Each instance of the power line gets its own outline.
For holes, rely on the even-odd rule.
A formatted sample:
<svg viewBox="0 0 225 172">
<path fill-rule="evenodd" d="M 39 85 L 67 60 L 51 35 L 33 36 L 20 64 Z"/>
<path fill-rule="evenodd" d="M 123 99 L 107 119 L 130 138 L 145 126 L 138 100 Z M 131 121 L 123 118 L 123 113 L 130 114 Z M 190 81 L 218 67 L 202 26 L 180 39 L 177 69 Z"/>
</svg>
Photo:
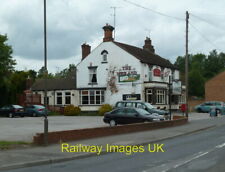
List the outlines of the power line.
<svg viewBox="0 0 225 172">
<path fill-rule="evenodd" d="M 223 51 L 221 50 L 211 41 L 198 30 L 193 24 L 189 23 L 192 28 L 197 31 L 200 36 L 204 39 L 215 48 L 220 51 Z"/>
<path fill-rule="evenodd" d="M 149 8 L 145 7 L 133 2 L 126 0 L 122 0 L 125 2 L 133 5 L 137 7 L 142 8 L 144 9 L 152 12 L 162 16 L 172 18 L 177 20 L 181 20 L 184 21 L 185 19 L 173 16 L 168 15 L 157 11 Z"/>
<path fill-rule="evenodd" d="M 213 26 L 214 27 L 223 31 L 225 30 L 224 28 L 222 28 L 219 26 L 217 25 L 216 27 L 215 23 L 210 22 L 205 19 L 202 18 L 191 13 L 190 12 L 191 16 L 192 16 L 198 19 L 199 20 L 203 21 Z"/>
</svg>

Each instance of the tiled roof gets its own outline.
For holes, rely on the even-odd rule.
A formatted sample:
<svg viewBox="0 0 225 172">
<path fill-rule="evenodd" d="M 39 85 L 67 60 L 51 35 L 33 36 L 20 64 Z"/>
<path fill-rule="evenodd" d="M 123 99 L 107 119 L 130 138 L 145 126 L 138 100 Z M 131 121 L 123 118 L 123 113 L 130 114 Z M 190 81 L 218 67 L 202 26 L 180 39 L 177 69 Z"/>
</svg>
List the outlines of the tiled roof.
<svg viewBox="0 0 225 172">
<path fill-rule="evenodd" d="M 72 90 L 76 89 L 76 78 L 74 77 L 70 77 L 66 78 L 61 78 L 47 79 L 47 90 Z M 31 90 L 34 91 L 43 91 L 45 88 L 45 80 L 43 79 L 37 79 L 33 85 L 32 84 Z"/>
<path fill-rule="evenodd" d="M 145 63 L 151 65 L 157 65 L 163 67 L 173 68 L 174 70 L 175 66 L 168 60 L 163 58 L 158 55 L 145 50 L 137 47 L 121 43 L 118 42 L 114 42 L 115 44 L 132 55 L 138 59 L 143 63 Z"/>
</svg>

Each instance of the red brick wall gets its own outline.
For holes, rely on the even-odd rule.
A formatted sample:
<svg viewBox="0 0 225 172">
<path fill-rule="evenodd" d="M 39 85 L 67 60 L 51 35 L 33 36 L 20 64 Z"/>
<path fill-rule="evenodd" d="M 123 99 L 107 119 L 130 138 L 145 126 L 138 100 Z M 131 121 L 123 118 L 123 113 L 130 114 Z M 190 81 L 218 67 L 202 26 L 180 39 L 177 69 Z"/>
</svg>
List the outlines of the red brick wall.
<svg viewBox="0 0 225 172">
<path fill-rule="evenodd" d="M 224 101 L 225 103 L 225 72 L 223 72 L 219 74 L 213 78 L 206 82 L 205 87 L 205 100 L 208 101 Z"/>
<path fill-rule="evenodd" d="M 149 123 L 134 124 L 117 126 L 115 127 L 109 127 L 91 128 L 85 129 L 69 130 L 65 131 L 49 132 L 48 135 L 48 140 L 49 144 L 55 143 L 59 143 L 61 141 L 70 141 L 86 139 L 113 135 L 134 132 L 149 130 L 168 127 L 181 125 L 187 123 L 189 119 L 185 118 L 181 118 L 176 120 L 170 121 L 157 122 Z M 43 145 L 44 135 L 43 133 L 38 133 L 37 135 L 33 137 L 33 143 L 36 144 Z"/>
</svg>

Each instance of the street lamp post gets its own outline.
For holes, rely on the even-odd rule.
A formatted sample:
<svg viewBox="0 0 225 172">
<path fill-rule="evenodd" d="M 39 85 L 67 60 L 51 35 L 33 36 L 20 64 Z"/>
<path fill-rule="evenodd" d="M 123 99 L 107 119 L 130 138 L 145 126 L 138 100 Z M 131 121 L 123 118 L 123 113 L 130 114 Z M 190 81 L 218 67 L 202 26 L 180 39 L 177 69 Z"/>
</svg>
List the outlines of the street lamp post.
<svg viewBox="0 0 225 172">
<path fill-rule="evenodd" d="M 44 77 L 45 82 L 44 97 L 45 112 L 44 119 L 44 145 L 47 146 L 48 144 L 48 126 L 47 109 L 47 74 L 48 76 L 47 67 L 47 42 L 46 25 L 46 0 L 44 0 L 44 65 L 45 73 L 44 75 L 45 79 Z"/>
</svg>

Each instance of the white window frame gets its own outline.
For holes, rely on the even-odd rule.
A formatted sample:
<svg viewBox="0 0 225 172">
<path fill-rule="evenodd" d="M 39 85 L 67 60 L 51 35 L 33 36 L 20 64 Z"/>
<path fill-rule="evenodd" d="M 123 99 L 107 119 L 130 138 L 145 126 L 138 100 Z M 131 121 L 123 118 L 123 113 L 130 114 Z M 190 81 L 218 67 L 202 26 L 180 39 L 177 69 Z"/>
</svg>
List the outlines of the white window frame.
<svg viewBox="0 0 225 172">
<path fill-rule="evenodd" d="M 65 91 L 65 105 L 70 105 L 71 103 L 71 92 L 67 91 L 66 93 Z M 67 103 L 66 99 L 67 101 L 67 98 L 70 98 L 70 103 Z"/>
<path fill-rule="evenodd" d="M 89 83 L 92 84 L 96 84 L 97 82 L 97 67 L 92 67 L 94 68 L 89 68 Z M 96 80 L 96 82 L 93 82 L 93 78 L 95 74 Z"/>
<path fill-rule="evenodd" d="M 166 90 L 161 89 L 157 89 L 156 92 L 156 104 L 166 104 Z"/>
<path fill-rule="evenodd" d="M 63 105 L 63 96 L 62 92 L 56 92 L 56 104 L 59 105 Z M 58 98 L 61 98 L 61 104 L 58 103 Z"/>
<path fill-rule="evenodd" d="M 154 103 L 149 101 L 149 95 L 151 95 L 152 97 L 152 101 L 153 101 L 153 89 L 146 89 L 146 98 L 147 102 L 152 103 L 150 104 Z"/>
<path fill-rule="evenodd" d="M 102 105 L 104 103 L 105 97 L 105 90 L 81 90 L 80 93 L 80 105 Z M 83 97 L 88 97 L 87 100 L 87 104 L 83 103 Z M 84 92 L 88 93 L 83 95 Z M 94 99 L 91 99 L 91 97 L 94 97 Z M 98 97 L 99 99 L 96 98 Z"/>
</svg>

